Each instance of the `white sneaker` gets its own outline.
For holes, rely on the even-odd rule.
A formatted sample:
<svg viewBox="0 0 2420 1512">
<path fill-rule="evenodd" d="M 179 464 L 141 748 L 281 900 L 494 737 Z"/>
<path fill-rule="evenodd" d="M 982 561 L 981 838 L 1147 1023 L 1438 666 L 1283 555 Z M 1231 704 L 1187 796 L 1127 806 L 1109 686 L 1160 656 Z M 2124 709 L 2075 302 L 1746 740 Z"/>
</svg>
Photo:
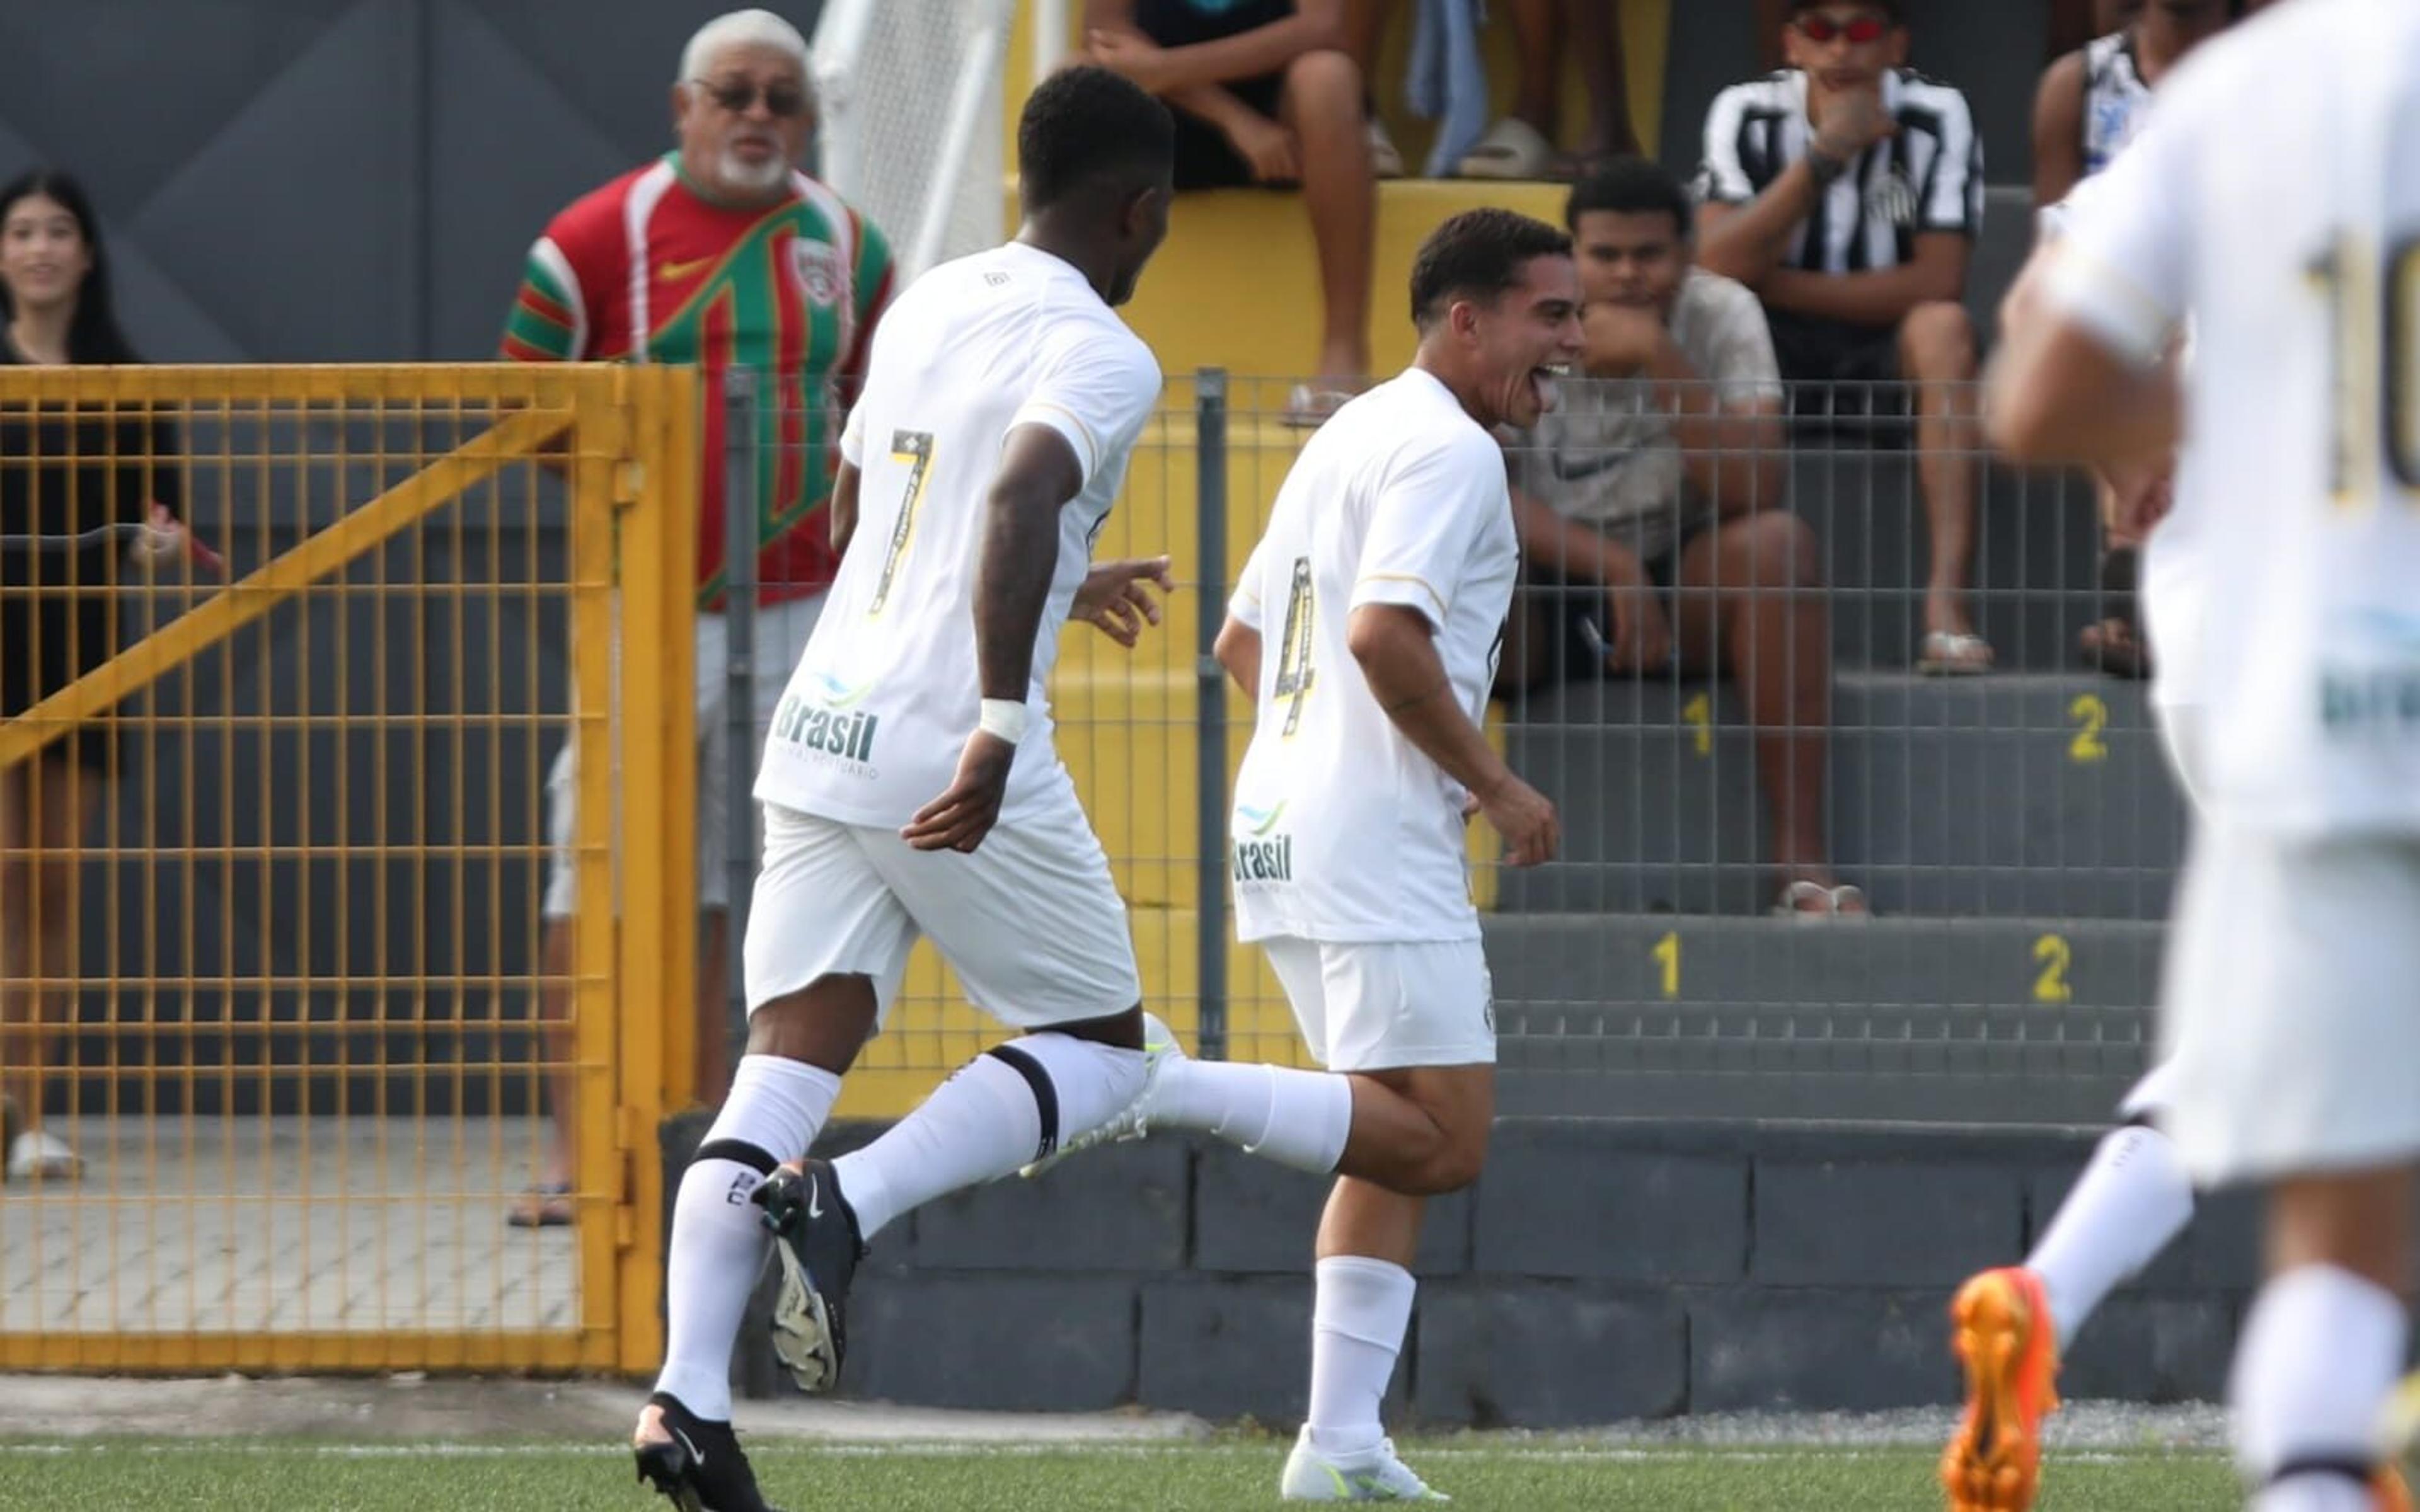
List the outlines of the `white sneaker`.
<svg viewBox="0 0 2420 1512">
<path fill-rule="evenodd" d="M 1019 1168 L 1020 1176 L 1031 1180 L 1070 1156 L 1106 1143 L 1138 1140 L 1147 1135 L 1156 1108 L 1164 1072 L 1169 1065 L 1187 1058 L 1171 1028 L 1153 1014 L 1143 1014 L 1144 1079 L 1135 1098 L 1121 1111 L 1100 1126 L 1072 1137 L 1050 1153 Z"/>
<path fill-rule="evenodd" d="M 1391 1440 L 1382 1439 L 1376 1449 L 1347 1458 L 1331 1458 L 1313 1446 L 1310 1427 L 1303 1427 L 1286 1462 L 1280 1484 L 1280 1498 L 1290 1501 L 1337 1502 L 1450 1501 L 1451 1497 L 1433 1489 L 1397 1458 Z"/>
<path fill-rule="evenodd" d="M 64 1141 L 43 1130 L 31 1130 L 20 1133 L 10 1144 L 6 1172 L 9 1180 L 73 1180 L 81 1174 L 81 1161 L 73 1149 Z"/>
</svg>

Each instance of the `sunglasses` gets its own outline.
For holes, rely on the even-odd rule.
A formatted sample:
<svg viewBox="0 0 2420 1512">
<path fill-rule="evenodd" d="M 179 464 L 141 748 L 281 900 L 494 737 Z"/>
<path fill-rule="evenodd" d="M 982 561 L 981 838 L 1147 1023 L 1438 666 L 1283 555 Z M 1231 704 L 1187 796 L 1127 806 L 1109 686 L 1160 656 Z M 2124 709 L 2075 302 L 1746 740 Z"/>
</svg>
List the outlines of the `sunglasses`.
<svg viewBox="0 0 2420 1512">
<path fill-rule="evenodd" d="M 719 107 L 734 115 L 744 113 L 752 107 L 761 95 L 768 114 L 779 118 L 796 117 L 805 111 L 807 102 L 804 91 L 794 85 L 779 84 L 760 87 L 752 80 L 722 81 L 692 80 L 691 84 L 706 92 Z"/>
<path fill-rule="evenodd" d="M 1799 17 L 1793 24 L 1809 41 L 1821 44 L 1842 39 L 1854 45 L 1866 45 L 1881 40 L 1890 28 L 1890 23 L 1880 16 L 1861 15 L 1843 23 L 1821 12 L 1813 12 Z"/>
</svg>

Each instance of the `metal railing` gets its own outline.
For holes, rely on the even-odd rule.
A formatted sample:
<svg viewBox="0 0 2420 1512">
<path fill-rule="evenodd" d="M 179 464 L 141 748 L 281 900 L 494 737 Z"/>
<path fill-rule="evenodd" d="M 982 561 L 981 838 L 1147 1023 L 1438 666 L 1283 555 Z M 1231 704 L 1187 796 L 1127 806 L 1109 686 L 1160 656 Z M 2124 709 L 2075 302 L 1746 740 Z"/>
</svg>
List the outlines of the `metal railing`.
<svg viewBox="0 0 2420 1512">
<path fill-rule="evenodd" d="M 46 1175 L 0 1186 L 0 1365 L 51 1369 L 636 1368 L 655 1359 L 659 1177 L 652 1133 L 692 1054 L 663 1011 L 688 988 L 664 964 L 690 953 L 690 809 L 662 799 L 693 782 L 686 743 L 638 711 L 685 703 L 690 664 L 659 649 L 687 640 L 693 541 L 696 378 L 672 369 L 471 367 L 8 370 L 0 373 L 0 656 L 10 696 L 0 728 L 1 897 L 0 1063 L 12 1134 L 37 1124 L 57 1144 Z M 140 573 L 119 545 L 154 503 L 169 507 L 229 560 L 224 582 L 172 562 Z M 566 739 L 579 749 L 579 820 L 556 856 L 537 818 L 547 754 Z M 580 919 L 559 969 L 542 968 L 538 899 L 560 864 Z M 522 1232 L 509 1215 L 554 1161 L 563 1226 Z M 577 1140 L 552 1150 L 537 1116 L 551 1079 Z M 616 560 L 662 568 L 617 581 Z M 108 537 L 70 553 L 43 543 Z"/>
</svg>

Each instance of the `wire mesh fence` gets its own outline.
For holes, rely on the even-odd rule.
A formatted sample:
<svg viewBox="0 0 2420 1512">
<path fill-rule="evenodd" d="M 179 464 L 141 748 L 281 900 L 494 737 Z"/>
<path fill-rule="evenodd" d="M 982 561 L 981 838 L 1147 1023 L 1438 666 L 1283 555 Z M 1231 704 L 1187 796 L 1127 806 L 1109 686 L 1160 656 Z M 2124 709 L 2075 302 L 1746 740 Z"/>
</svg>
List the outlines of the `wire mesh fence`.
<svg viewBox="0 0 2420 1512">
<path fill-rule="evenodd" d="M 1487 728 L 1502 751 L 1562 810 L 1563 856 L 1541 869 L 1502 869 L 1483 824 L 1469 836 L 1474 894 L 1485 914 L 1509 1108 L 1584 1113 L 2022 1119 L 2098 1118 L 2142 1063 L 2160 930 L 2184 827 L 2144 682 L 2084 666 L 2078 639 L 2134 616 L 2123 572 L 2112 572 L 2091 481 L 1995 466 L 1966 418 L 1928 433 L 1891 386 L 1832 386 L 1742 408 L 1734 392 L 1574 386 L 1565 398 L 1606 423 L 1506 441 L 1526 556 Z M 1085 625 L 1069 627 L 1051 689 L 1060 743 L 1129 906 L 1149 1003 L 1208 1054 L 1301 1064 L 1292 1015 L 1258 951 L 1233 944 L 1225 910 L 1226 788 L 1252 719 L 1206 656 L 1228 591 L 1310 429 L 1293 409 L 1295 380 L 1207 374 L 1171 378 L 1095 557 L 1171 555 L 1178 585 L 1164 624 L 1127 651 Z M 893 1116 L 997 1034 L 926 952 L 889 1027 L 854 1075 L 843 1111 Z M 1961 391 L 1945 409 L 1971 417 L 1976 396 Z M 1688 429 L 1675 412 L 1723 417 Z"/>
<path fill-rule="evenodd" d="M 662 698 L 661 658 L 611 655 L 617 621 L 657 633 L 665 605 L 616 593 L 614 548 L 660 556 L 663 519 L 693 517 L 679 490 L 644 501 L 630 483 L 669 458 L 694 385 L 596 369 L 537 376 L 481 369 L 13 370 L 0 374 L 0 651 L 8 690 L 0 740 L 0 1069 L 10 1180 L 0 1192 L 0 1357 L 13 1364 L 127 1367 L 604 1364 L 619 1359 L 622 1246 L 635 1206 L 617 1112 L 660 1105 L 660 1088 L 621 1074 L 655 1030 L 620 1022 L 630 972 L 608 926 L 551 961 L 539 945 L 549 868 L 585 914 L 663 950 L 658 857 L 619 839 L 662 828 L 644 806 L 617 812 L 613 772 L 660 779 L 663 757 L 613 717 L 625 697 Z M 550 843 L 538 819 L 548 759 L 569 745 L 586 748 L 588 819 Z M 585 1134 L 586 1159 L 549 1140 L 538 1114 L 551 1089 Z"/>
</svg>

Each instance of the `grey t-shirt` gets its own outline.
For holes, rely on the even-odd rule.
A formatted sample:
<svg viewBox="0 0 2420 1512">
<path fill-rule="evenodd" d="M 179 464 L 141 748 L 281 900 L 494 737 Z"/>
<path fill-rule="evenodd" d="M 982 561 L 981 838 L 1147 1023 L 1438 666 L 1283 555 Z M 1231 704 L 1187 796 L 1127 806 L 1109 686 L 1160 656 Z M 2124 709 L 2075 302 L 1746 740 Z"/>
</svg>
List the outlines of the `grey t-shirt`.
<svg viewBox="0 0 2420 1512">
<path fill-rule="evenodd" d="M 1659 557 L 1713 517 L 1711 503 L 1688 486 L 1670 416 L 1652 379 L 1640 378 L 1572 380 L 1561 385 L 1559 408 L 1512 446 L 1515 486 L 1567 517 L 1594 524 L 1644 559 Z M 1686 273 L 1668 325 L 1675 343 L 1728 409 L 1759 401 L 1778 403 L 1784 394 L 1767 323 L 1757 298 L 1740 283 L 1694 268 Z"/>
</svg>

